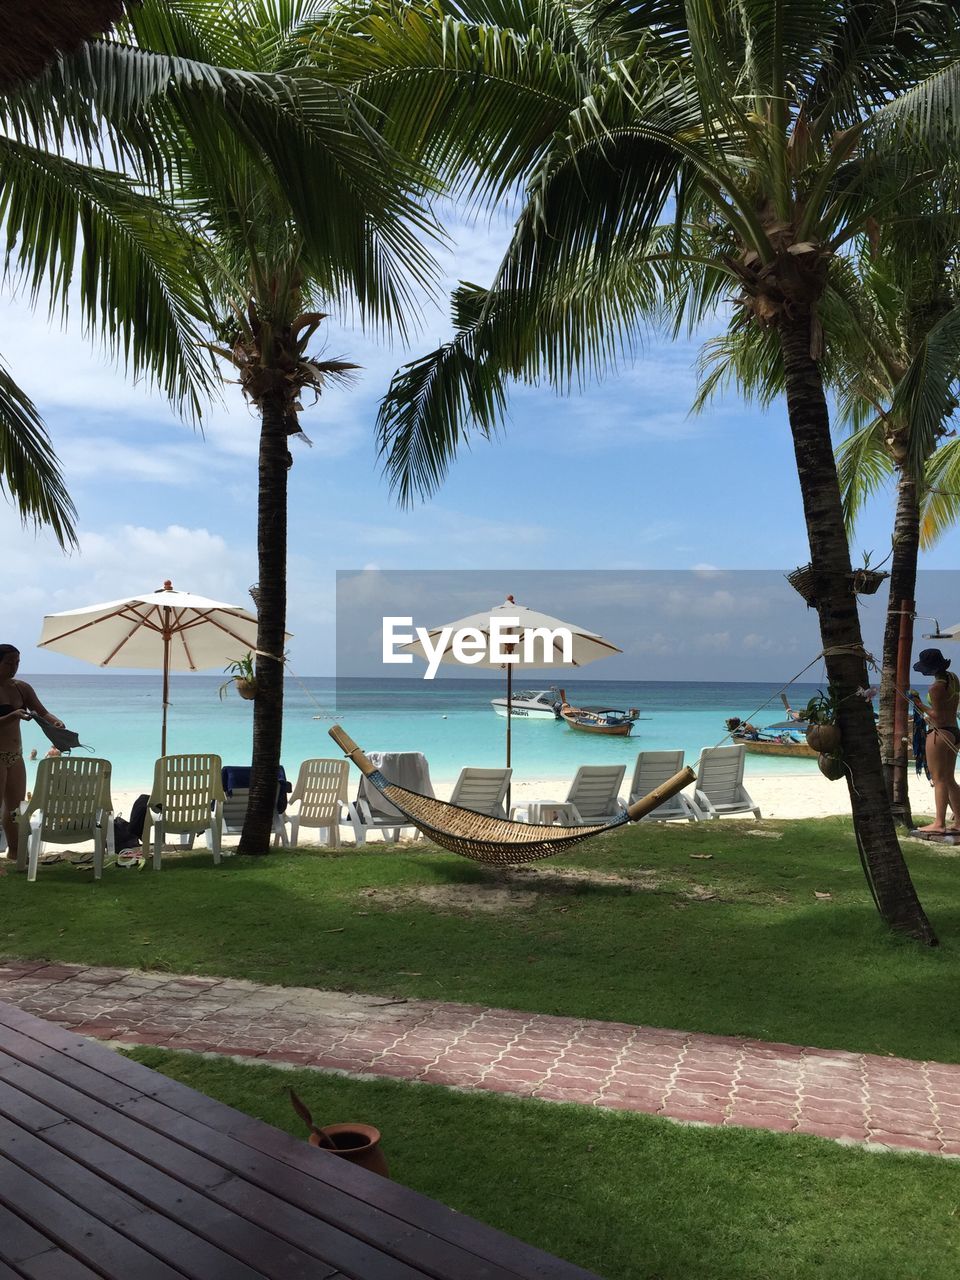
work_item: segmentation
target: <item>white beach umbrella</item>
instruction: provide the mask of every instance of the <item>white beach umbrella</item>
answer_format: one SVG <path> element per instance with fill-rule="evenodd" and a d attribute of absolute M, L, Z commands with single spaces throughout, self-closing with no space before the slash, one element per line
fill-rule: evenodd
<path fill-rule="evenodd" d="M 174 590 L 167 580 L 161 590 L 45 616 L 39 646 L 104 667 L 163 670 L 163 700 L 161 754 L 166 755 L 167 718 L 170 671 L 192 671 L 224 666 L 257 647 L 257 618 L 241 607 Z"/>
<path fill-rule="evenodd" d="M 441 659 L 443 663 L 505 669 L 507 677 L 507 704 L 506 765 L 511 765 L 512 674 L 515 666 L 523 669 L 576 668 L 623 651 L 598 634 L 516 603 L 512 595 L 508 595 L 504 603 L 491 609 L 428 630 L 427 637 L 435 648 L 446 633 L 474 631 L 486 640 L 487 648 L 468 663 L 448 645 Z M 400 647 L 400 650 L 428 658 L 427 648 L 419 639 Z M 510 647 L 512 660 L 507 663 L 496 649 L 495 622 L 508 642 L 500 641 L 500 652 Z M 549 643 L 551 661 L 545 661 L 545 646 Z M 563 643 L 568 637 L 570 644 L 565 653 Z M 507 619 L 516 619 L 516 624 L 506 625 Z"/>

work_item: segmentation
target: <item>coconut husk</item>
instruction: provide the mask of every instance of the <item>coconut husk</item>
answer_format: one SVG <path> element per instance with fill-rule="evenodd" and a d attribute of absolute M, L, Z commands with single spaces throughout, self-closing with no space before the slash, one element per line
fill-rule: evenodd
<path fill-rule="evenodd" d="M 58 55 L 71 53 L 86 41 L 105 32 L 122 17 L 128 5 L 127 0 L 0 0 L 0 13 L 4 34 L 0 47 L 0 91 L 7 91 L 26 81 L 36 78 Z"/>

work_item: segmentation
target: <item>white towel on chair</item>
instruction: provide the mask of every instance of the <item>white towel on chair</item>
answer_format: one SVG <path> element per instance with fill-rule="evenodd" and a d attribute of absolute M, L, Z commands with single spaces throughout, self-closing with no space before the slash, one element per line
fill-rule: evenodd
<path fill-rule="evenodd" d="M 421 752 L 370 752 L 369 758 L 387 780 L 407 790 L 432 797 L 434 792 L 430 779 L 428 762 Z M 361 779 L 358 797 L 366 800 L 375 819 L 382 818 L 403 818 L 399 812 L 374 785 L 365 778 Z"/>

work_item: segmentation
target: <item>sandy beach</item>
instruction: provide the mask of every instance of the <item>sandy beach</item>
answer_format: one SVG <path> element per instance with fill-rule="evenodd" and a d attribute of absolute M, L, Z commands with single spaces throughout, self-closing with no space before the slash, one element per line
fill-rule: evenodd
<path fill-rule="evenodd" d="M 787 775 L 758 775 L 747 778 L 747 790 L 759 806 L 763 818 L 784 819 L 812 818 L 850 814 L 850 809 L 846 786 L 841 782 L 830 782 L 818 773 L 809 776 Z M 521 779 L 513 783 L 512 796 L 514 804 L 529 800 L 563 800 L 570 779 Z M 136 795 L 135 791 L 122 790 L 114 793 L 115 810 L 119 814 L 128 815 Z M 434 788 L 439 798 L 449 798 L 453 783 L 438 782 Z M 340 836 L 348 844 L 352 839 L 349 827 L 342 827 Z M 225 846 L 236 842 L 236 837 L 224 836 Z M 351 797 L 355 790 L 355 781 L 351 788 Z M 378 838 L 377 832 L 371 838 Z"/>
<path fill-rule="evenodd" d="M 781 819 L 816 818 L 850 814 L 846 785 L 840 782 L 830 782 L 817 773 L 809 775 L 757 775 L 746 778 L 748 792 L 760 808 L 762 818 Z M 563 800 L 570 782 L 568 778 L 515 780 L 512 789 L 512 804 L 535 800 Z M 138 793 L 132 789 L 116 789 L 113 793 L 114 813 L 127 818 Z M 914 783 L 914 803 L 919 812 L 932 811 L 932 791 L 929 804 L 923 804 L 927 794 Z M 454 783 L 437 781 L 434 790 L 439 798 L 448 799 Z M 352 844 L 353 836 L 349 825 L 343 825 L 339 835 L 346 846 Z M 223 845 L 228 848 L 237 845 L 239 835 L 224 834 Z M 49 844 L 44 852 L 51 854 L 60 852 L 68 855 L 70 851 Z M 369 840 L 376 841 L 382 838 L 380 832 L 370 832 Z M 312 833 L 304 831 L 303 842 L 309 843 Z M 78 842 L 76 852 L 85 851 L 88 846 Z M 352 780 L 350 795 L 355 796 L 356 783 Z M 753 822 L 748 815 L 744 820 Z M 740 820 L 728 818 L 727 822 Z"/>

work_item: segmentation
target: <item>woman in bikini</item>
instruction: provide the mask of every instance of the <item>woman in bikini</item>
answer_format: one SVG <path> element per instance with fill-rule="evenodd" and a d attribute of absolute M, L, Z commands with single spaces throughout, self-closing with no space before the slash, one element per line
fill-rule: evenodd
<path fill-rule="evenodd" d="M 30 685 L 14 678 L 19 667 L 20 653 L 13 645 L 1 644 L 0 649 L 0 819 L 7 842 L 7 858 L 17 858 L 17 832 L 16 813 L 26 794 L 26 772 L 23 756 L 20 728 L 22 720 L 38 717 L 57 727 L 64 727 L 41 703 Z"/>
<path fill-rule="evenodd" d="M 929 727 L 926 748 L 926 757 L 934 788 L 936 821 L 918 830 L 933 834 L 942 834 L 956 831 L 960 815 L 960 788 L 955 777 L 957 754 L 960 749 L 960 727 L 956 721 L 960 702 L 960 678 L 948 670 L 950 663 L 938 649 L 927 649 L 920 652 L 912 670 L 934 678 L 929 689 L 929 707 L 924 706 L 917 697 L 914 704 L 925 714 Z M 947 807 L 952 810 L 954 827 L 946 828 Z"/>

